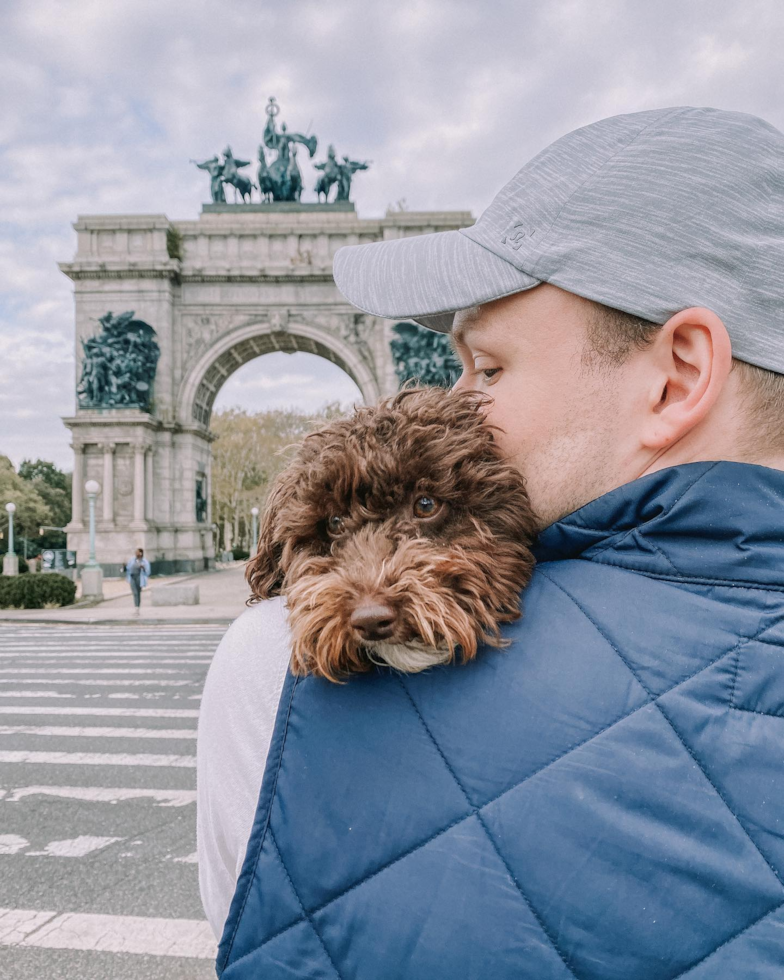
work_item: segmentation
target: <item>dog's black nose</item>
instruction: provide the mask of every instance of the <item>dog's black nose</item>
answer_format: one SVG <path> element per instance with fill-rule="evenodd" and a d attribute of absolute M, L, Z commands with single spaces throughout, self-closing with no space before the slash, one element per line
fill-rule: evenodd
<path fill-rule="evenodd" d="M 395 626 L 396 614 L 389 606 L 378 603 L 366 603 L 357 607 L 351 615 L 350 624 L 360 635 L 364 640 L 383 640 L 392 635 Z"/>

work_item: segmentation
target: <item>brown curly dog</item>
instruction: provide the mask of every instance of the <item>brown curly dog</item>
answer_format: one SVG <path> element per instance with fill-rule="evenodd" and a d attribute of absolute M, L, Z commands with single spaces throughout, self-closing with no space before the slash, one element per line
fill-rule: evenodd
<path fill-rule="evenodd" d="M 530 579 L 534 563 L 529 547 L 535 535 L 535 521 L 520 473 L 504 461 L 479 408 L 483 397 L 472 392 L 410 387 L 375 406 L 358 408 L 350 418 L 337 420 L 304 438 L 294 459 L 273 485 L 262 520 L 258 552 L 249 563 L 247 576 L 252 592 L 250 602 L 280 594 L 285 595 L 292 633 L 292 672 L 299 675 L 314 674 L 333 681 L 381 663 L 411 673 L 454 659 L 458 645 L 464 662 L 475 656 L 479 642 L 504 647 L 498 625 L 519 618 L 520 592 Z"/>

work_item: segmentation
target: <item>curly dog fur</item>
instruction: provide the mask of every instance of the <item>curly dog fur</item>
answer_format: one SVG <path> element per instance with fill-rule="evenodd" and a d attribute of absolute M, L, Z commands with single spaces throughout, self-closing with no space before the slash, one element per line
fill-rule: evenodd
<path fill-rule="evenodd" d="M 358 408 L 351 417 L 334 421 L 304 438 L 292 462 L 274 482 L 262 520 L 258 551 L 247 566 L 252 601 L 281 594 L 286 598 L 292 633 L 292 672 L 301 675 L 312 674 L 334 681 L 382 663 L 410 673 L 454 659 L 458 647 L 464 662 L 474 657 L 480 642 L 504 647 L 498 625 L 520 618 L 520 593 L 530 579 L 534 562 L 529 548 L 537 526 L 520 473 L 504 461 L 479 408 L 483 397 L 470 392 L 410 387 L 375 406 Z"/>

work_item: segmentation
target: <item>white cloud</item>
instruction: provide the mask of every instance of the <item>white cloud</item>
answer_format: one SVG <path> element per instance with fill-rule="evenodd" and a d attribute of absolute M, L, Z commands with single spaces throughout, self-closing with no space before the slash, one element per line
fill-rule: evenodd
<path fill-rule="evenodd" d="M 467 209 L 479 214 L 506 180 L 531 156 L 561 134 L 606 115 L 667 105 L 713 105 L 753 112 L 784 128 L 784 95 L 780 59 L 784 38 L 784 8 L 774 0 L 662 0 L 656 4 L 635 0 L 494 0 L 490 5 L 463 0 L 266 0 L 226 0 L 221 6 L 180 0 L 12 0 L 0 8 L 0 280 L 0 335 L 4 384 L 15 394 L 14 411 L 38 411 L 44 389 L 49 416 L 9 417 L 0 401 L 0 453 L 46 455 L 68 463 L 68 434 L 58 417 L 72 411 L 74 394 L 72 285 L 56 268 L 76 247 L 71 225 L 79 213 L 165 213 L 174 218 L 194 218 L 208 193 L 208 178 L 187 161 L 210 156 L 230 142 L 236 154 L 255 161 L 269 95 L 276 95 L 289 128 L 318 135 L 320 160 L 331 142 L 339 153 L 374 161 L 369 171 L 358 174 L 352 195 L 361 216 L 375 216 L 403 197 L 411 210 Z M 316 175 L 305 153 L 299 154 L 309 200 Z M 238 391 L 262 391 L 262 383 Z"/>

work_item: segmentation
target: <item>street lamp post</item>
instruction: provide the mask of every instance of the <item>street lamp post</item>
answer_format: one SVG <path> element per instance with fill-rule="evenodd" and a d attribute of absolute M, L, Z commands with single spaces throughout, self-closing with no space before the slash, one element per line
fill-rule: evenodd
<path fill-rule="evenodd" d="M 89 557 L 81 571 L 82 591 L 82 597 L 103 600 L 102 592 L 103 572 L 96 559 L 95 550 L 95 501 L 102 488 L 96 480 L 88 480 L 85 484 L 84 488 L 88 498 L 89 510 Z"/>
<path fill-rule="evenodd" d="M 5 508 L 8 514 L 9 530 L 8 549 L 6 554 L 3 559 L 3 574 L 10 576 L 18 575 L 18 558 L 15 553 L 14 548 L 14 530 L 13 525 L 14 519 L 14 515 L 16 508 L 14 502 L 8 502 Z"/>
<path fill-rule="evenodd" d="M 90 480 L 85 483 L 85 490 L 88 496 L 89 512 L 89 557 L 85 567 L 94 567 L 98 564 L 95 555 L 95 502 L 97 494 L 100 493 L 101 488 L 99 483 L 94 480 Z"/>
<path fill-rule="evenodd" d="M 254 506 L 251 510 L 252 520 L 252 531 L 251 550 L 250 548 L 251 556 L 255 554 L 258 548 L 258 522 L 259 508 Z"/>

